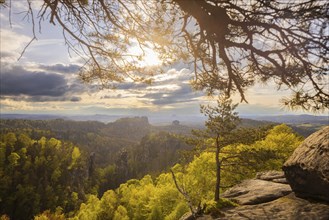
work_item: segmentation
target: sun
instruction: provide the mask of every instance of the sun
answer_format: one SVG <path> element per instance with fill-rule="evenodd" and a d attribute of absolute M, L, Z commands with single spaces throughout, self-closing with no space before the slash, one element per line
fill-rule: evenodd
<path fill-rule="evenodd" d="M 142 59 L 140 64 L 143 66 L 156 66 L 161 65 L 161 60 L 160 60 L 158 55 L 154 50 L 150 49 L 146 49 L 145 52 L 145 54 L 143 58 Z"/>
<path fill-rule="evenodd" d="M 149 67 L 158 66 L 162 64 L 162 62 L 159 57 L 158 53 L 156 52 L 151 48 L 143 48 L 143 50 L 139 47 L 135 46 L 130 48 L 129 53 L 133 55 L 135 57 L 139 57 L 137 64 L 138 65 L 141 67 Z M 135 62 L 137 61 L 135 60 L 134 60 Z"/>

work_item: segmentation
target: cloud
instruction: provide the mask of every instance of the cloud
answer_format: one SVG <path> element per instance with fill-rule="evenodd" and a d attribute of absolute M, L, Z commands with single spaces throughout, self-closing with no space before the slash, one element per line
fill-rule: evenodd
<path fill-rule="evenodd" d="M 138 100 L 147 105 L 150 105 L 154 107 L 160 107 L 162 108 L 171 106 L 172 107 L 177 104 L 188 103 L 196 102 L 198 106 L 198 97 L 203 96 L 202 92 L 195 92 L 192 88 L 188 82 L 193 77 L 193 73 L 187 69 L 178 70 L 174 69 L 170 69 L 165 73 L 154 76 L 154 79 L 151 84 L 142 83 L 130 82 L 117 83 L 115 92 L 118 94 L 110 94 L 102 95 L 100 98 L 104 100 L 107 99 L 109 100 L 122 99 L 134 97 Z"/>
<path fill-rule="evenodd" d="M 102 99 L 111 99 L 122 98 L 122 94 L 118 94 L 116 95 L 105 95 L 100 98 Z"/>
<path fill-rule="evenodd" d="M 198 98 L 203 95 L 199 92 L 194 92 L 188 82 L 191 76 L 191 72 L 186 69 L 178 71 L 172 68 L 162 75 L 156 75 L 153 84 L 130 82 L 118 83 L 116 90 L 99 90 L 99 86 L 95 84 L 83 84 L 74 73 L 80 67 L 74 64 L 68 65 L 57 63 L 49 65 L 45 64 L 29 64 L 21 66 L 6 63 L 2 65 L 1 78 L 1 98 L 7 102 L 14 103 L 15 106 L 19 106 L 19 103 L 26 103 L 25 108 L 34 106 L 49 102 L 49 104 L 42 104 L 45 106 L 51 106 L 55 105 L 59 108 L 69 104 L 76 109 L 80 109 L 85 105 L 96 106 L 100 105 L 109 109 L 120 108 L 137 109 L 144 108 L 153 111 L 157 111 L 161 109 L 184 108 L 184 106 L 199 105 Z"/>
<path fill-rule="evenodd" d="M 15 53 L 8 51 L 2 51 L 0 52 L 2 60 L 4 58 L 10 58 L 16 55 L 15 54 Z"/>
<path fill-rule="evenodd" d="M 173 83 L 185 83 L 189 81 L 193 76 L 193 73 L 189 70 L 184 68 L 180 70 L 179 71 L 175 69 L 169 69 L 166 73 L 155 76 L 154 83 L 155 85 Z"/>
<path fill-rule="evenodd" d="M 193 73 L 189 70 L 184 68 L 180 70 L 172 69 L 167 70 L 167 72 L 163 74 L 156 75 L 152 84 L 147 86 L 137 97 L 143 99 L 145 103 L 146 101 L 156 106 L 161 107 L 178 106 L 178 104 L 186 104 L 195 102 L 198 106 L 198 98 L 204 95 L 202 92 L 194 92 L 189 82 L 192 77 L 193 77 Z"/>
<path fill-rule="evenodd" d="M 5 61 L 11 61 L 15 60 L 19 57 L 22 52 L 24 48 L 32 38 L 26 35 L 16 33 L 10 29 L 1 28 L 1 36 L 0 45 L 1 51 L 0 49 L 1 54 L 1 58 L 2 62 Z"/>
<path fill-rule="evenodd" d="M 58 73 L 62 73 L 66 74 L 67 73 L 71 74 L 75 74 L 79 71 L 80 67 L 79 65 L 71 64 L 67 65 L 61 64 L 55 64 L 51 65 L 39 65 L 39 69 L 40 68 L 46 71 L 54 72 Z"/>
<path fill-rule="evenodd" d="M 72 102 L 77 102 L 81 101 L 81 97 L 74 96 L 69 100 Z"/>
<path fill-rule="evenodd" d="M 26 70 L 19 66 L 15 66 L 10 70 L 6 70 L 2 73 L 1 86 L 2 87 L 1 92 L 2 95 L 14 95 L 12 96 L 21 95 L 26 95 L 35 96 L 39 95 L 50 96 L 62 96 L 67 92 L 68 88 L 67 82 L 63 76 L 58 74 L 49 73 L 41 72 L 31 72 Z"/>
<path fill-rule="evenodd" d="M 11 99 L 17 101 L 39 102 L 56 101 L 66 101 L 77 102 L 82 100 L 78 95 L 89 90 L 90 92 L 96 89 L 92 87 L 89 88 L 83 85 L 76 80 L 70 80 L 66 78 L 64 74 L 51 73 L 43 71 L 33 71 L 25 69 L 21 66 L 16 66 L 2 65 L 1 78 L 1 94 L 2 98 Z M 65 66 L 61 69 L 64 70 Z"/>
<path fill-rule="evenodd" d="M 5 100 L 7 99 L 18 102 L 24 101 L 25 102 L 68 102 L 78 102 L 82 100 L 82 98 L 77 96 L 66 95 L 62 96 L 55 97 L 51 96 L 45 96 L 41 95 L 33 96 L 20 95 L 16 96 L 1 96 L 1 99 Z"/>
<path fill-rule="evenodd" d="M 142 96 L 142 98 L 146 98 L 150 100 L 154 105 L 171 105 L 179 103 L 185 103 L 194 102 L 196 101 L 198 97 L 202 96 L 202 95 L 199 91 L 199 93 L 193 91 L 190 85 L 185 83 L 183 83 L 175 86 L 171 85 L 170 85 L 172 89 L 164 89 L 160 89 L 153 93 L 149 93 Z"/>

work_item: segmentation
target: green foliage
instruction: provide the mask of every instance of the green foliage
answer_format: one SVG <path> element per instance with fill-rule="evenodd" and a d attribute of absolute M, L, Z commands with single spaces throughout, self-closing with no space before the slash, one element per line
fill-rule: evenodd
<path fill-rule="evenodd" d="M 118 204 L 118 199 L 116 194 L 113 190 L 109 190 L 103 194 L 102 198 L 101 198 L 99 207 L 101 211 L 99 212 L 98 216 L 100 220 L 104 219 L 113 219 L 114 217 L 114 213 Z"/>
<path fill-rule="evenodd" d="M 126 208 L 120 205 L 117 209 L 114 214 L 114 216 L 113 220 L 128 220 L 130 219 L 127 214 L 127 210 L 125 209 Z"/>
<path fill-rule="evenodd" d="M 239 104 L 232 104 L 232 101 L 228 96 L 224 95 L 220 95 L 218 98 L 216 106 L 207 106 L 201 105 L 201 113 L 208 117 L 207 118 L 205 125 L 207 128 L 207 132 L 211 137 L 211 135 L 216 137 L 219 133 L 220 136 L 224 136 L 230 134 L 237 126 L 240 122 L 240 120 L 238 116 L 238 113 L 234 111 L 238 105 Z"/>
<path fill-rule="evenodd" d="M 214 189 L 214 200 L 219 202 L 220 196 L 221 185 L 220 187 L 221 180 L 221 172 L 223 164 L 224 159 L 221 154 L 225 146 L 231 143 L 231 139 L 227 137 L 237 128 L 237 127 L 240 122 L 238 115 L 238 113 L 234 111 L 238 104 L 232 104 L 232 100 L 230 99 L 228 95 L 220 95 L 217 101 L 217 106 L 201 106 L 201 112 L 205 114 L 208 118 L 205 124 L 206 128 L 207 126 L 206 135 L 209 135 L 209 138 L 213 139 L 215 148 L 216 170 L 216 181 Z"/>
<path fill-rule="evenodd" d="M 293 132 L 291 128 L 284 124 L 273 127 L 269 132 L 266 137 L 262 140 L 257 141 L 250 145 L 244 144 L 233 145 L 227 146 L 222 156 L 223 158 L 227 158 L 225 162 L 227 166 L 223 165 L 223 185 L 229 186 L 237 183 L 244 179 L 253 177 L 257 172 L 269 170 L 280 170 L 283 164 L 293 152 L 295 148 L 301 144 L 302 138 Z"/>
<path fill-rule="evenodd" d="M 141 179 L 132 179 L 121 185 L 115 191 L 111 190 L 105 192 L 99 200 L 95 195 L 90 195 L 87 202 L 82 204 L 72 219 L 93 219 L 97 220 L 104 219 L 141 219 L 176 220 L 189 211 L 189 207 L 187 203 L 186 198 L 181 195 L 177 189 L 170 173 L 163 173 L 154 179 L 148 174 Z M 270 130 L 264 139 L 248 144 L 238 144 L 225 146 L 226 151 L 221 153 L 221 157 L 226 158 L 230 166 L 223 166 L 222 175 L 223 184 L 234 184 L 244 179 L 254 175 L 263 169 L 261 166 L 272 167 L 273 160 L 277 166 L 282 163 L 282 158 L 287 157 L 296 146 L 300 143 L 301 139 L 296 135 L 285 125 L 279 125 Z M 216 180 L 216 163 L 213 151 L 204 151 L 197 156 L 189 163 L 185 165 L 176 164 L 172 169 L 180 186 L 189 196 L 192 202 L 192 206 L 197 207 L 197 206 L 206 207 L 206 212 L 215 215 L 219 215 L 222 208 L 237 206 L 234 202 L 221 198 L 218 203 L 213 201 L 213 190 Z M 248 161 L 251 166 L 240 165 Z M 268 154 L 269 149 L 276 154 Z M 228 157 L 228 155 L 239 155 L 236 157 Z M 209 139 L 209 144 L 214 140 Z M 273 144 L 278 140 L 277 145 Z"/>
<path fill-rule="evenodd" d="M 213 199 L 216 180 L 216 164 L 215 160 L 214 153 L 210 152 L 203 152 L 199 157 L 195 157 L 193 161 L 189 163 L 186 169 L 186 174 L 184 175 L 185 181 L 187 185 L 187 190 L 189 194 L 192 198 L 196 207 L 199 203 L 204 204 L 208 201 Z"/>
<path fill-rule="evenodd" d="M 205 214 L 209 214 L 214 217 L 219 217 L 223 208 L 229 208 L 236 207 L 239 205 L 230 200 L 225 198 L 220 198 L 220 199 L 218 202 L 214 201 L 213 200 L 206 203 L 206 205 Z"/>
<path fill-rule="evenodd" d="M 183 149 L 186 147 L 177 136 L 166 133 L 154 133 L 144 137 L 134 150 L 120 151 L 115 163 L 100 168 L 97 163 L 93 174 L 89 176 L 91 156 L 83 150 L 68 142 L 40 135 L 50 133 L 38 131 L 38 135 L 30 131 L 17 130 L 16 132 L 3 132 L 0 136 L 0 203 L 1 213 L 6 214 L 13 219 L 23 219 L 35 217 L 35 219 L 57 219 L 70 218 L 75 220 L 92 219 L 98 220 L 109 219 L 148 219 L 171 220 L 178 219 L 190 210 L 185 198 L 177 189 L 170 173 L 162 173 L 155 178 L 155 172 L 170 166 L 173 161 L 178 161 L 177 148 Z M 222 191 L 227 186 L 233 185 L 246 178 L 252 177 L 259 171 L 270 169 L 280 169 L 284 161 L 300 143 L 302 139 L 297 135 L 286 125 L 279 125 L 272 128 L 256 129 L 238 129 L 225 136 L 221 143 L 231 143 L 223 146 L 223 151 L 219 153 L 223 163 L 221 174 Z M 188 193 L 194 207 L 207 207 L 207 212 L 215 213 L 222 208 L 233 205 L 230 201 L 221 200 L 217 203 L 213 203 L 213 191 L 216 181 L 216 163 L 214 149 L 210 147 L 199 150 L 189 163 L 175 165 L 172 169 L 180 186 Z M 140 179 L 131 179 L 122 184 L 115 190 L 108 190 L 131 176 L 138 176 L 143 174 L 150 171 L 153 175 L 146 175 Z M 208 136 L 201 143 L 209 146 L 215 146 L 215 139 Z M 90 138 L 96 138 L 95 134 L 89 133 Z M 157 159 L 160 165 L 154 169 Z M 143 166 L 136 166 L 140 160 Z M 97 198 L 97 191 L 103 192 Z M 39 138 L 32 138 L 32 134 Z M 89 195 L 85 193 L 94 193 Z"/>
<path fill-rule="evenodd" d="M 99 205 L 100 205 L 99 200 L 96 195 L 89 195 L 87 201 L 87 202 L 81 204 L 79 211 L 78 211 L 73 219 L 76 220 L 96 220 L 98 219 Z"/>
<path fill-rule="evenodd" d="M 132 173 L 135 173 L 137 177 L 141 177 L 146 174 L 159 174 L 159 171 L 163 171 L 179 161 L 179 150 L 185 150 L 190 148 L 183 140 L 176 135 L 165 132 L 158 132 L 156 133 L 151 133 L 143 137 L 138 145 L 131 149 L 129 155 L 129 159 L 128 163 Z"/>
<path fill-rule="evenodd" d="M 150 220 L 157 220 L 162 219 L 164 218 L 163 214 L 161 210 L 161 206 L 155 206 L 151 209 L 151 213 L 147 219 Z"/>
<path fill-rule="evenodd" d="M 8 156 L 8 158 L 9 166 L 13 168 L 14 167 L 19 165 L 19 161 L 20 157 L 17 153 L 13 152 Z"/>
<path fill-rule="evenodd" d="M 34 217 L 34 220 L 65 220 L 65 216 L 64 215 L 61 211 L 60 209 L 57 209 L 55 213 L 51 213 L 51 211 L 49 210 L 47 210 L 40 214 Z"/>
<path fill-rule="evenodd" d="M 12 219 L 30 219 L 35 215 L 46 210 L 50 212 L 55 212 L 56 208 L 61 207 L 66 214 L 72 211 L 82 202 L 87 184 L 84 180 L 86 171 L 87 161 L 85 157 L 81 154 L 78 148 L 69 143 L 60 141 L 54 138 L 49 139 L 42 137 L 38 140 L 31 139 L 28 134 L 8 132 L 10 133 L 1 133 L 0 140 L 0 157 L 1 161 L 0 172 L 0 212 L 6 214 Z M 38 216 L 42 219 L 47 217 L 47 212 L 42 215 Z"/>
<path fill-rule="evenodd" d="M 189 208 L 185 201 L 184 203 L 183 201 L 181 202 L 180 202 L 170 214 L 165 217 L 165 220 L 174 220 L 181 219 L 179 218 L 183 216 L 183 215 L 189 211 Z"/>
<path fill-rule="evenodd" d="M 79 148 L 74 148 L 71 154 L 72 159 L 72 163 L 67 167 L 80 166 L 79 161 L 86 160 L 79 158 L 79 154 L 89 154 L 88 176 L 90 185 L 90 192 L 101 195 L 108 190 L 116 188 L 129 179 L 140 178 L 147 174 L 157 175 L 179 161 L 179 156 L 178 151 L 191 148 L 185 142 L 175 135 L 167 133 L 171 130 L 166 127 L 156 127 L 149 124 L 147 117 L 137 117 L 133 118 L 123 118 L 111 123 L 106 124 L 99 122 L 89 121 L 85 122 L 81 121 L 68 121 L 60 119 L 52 120 L 0 120 L 0 130 L 6 135 L 2 137 L 7 139 L 6 143 L 14 148 L 15 143 L 29 143 L 37 140 L 41 146 L 44 146 L 48 140 L 48 145 L 59 150 L 61 143 L 57 140 L 70 141 Z M 52 180 L 58 180 L 59 170 L 53 173 Z M 1 147 L 0 154 L 0 165 L 4 159 L 4 153 Z M 38 157 L 37 162 L 41 164 L 43 159 Z M 174 128 L 179 132 L 180 126 Z M 19 156 L 23 156 L 20 153 L 16 152 Z M 165 129 L 166 132 L 160 132 Z"/>
<path fill-rule="evenodd" d="M 294 133 L 291 128 L 284 124 L 274 127 L 269 133 L 264 140 L 256 142 L 252 147 L 248 149 L 249 152 L 253 150 L 254 155 L 260 155 L 264 158 L 269 158 L 266 160 L 260 160 L 256 162 L 257 167 L 259 171 L 266 170 L 280 170 L 284 161 L 286 161 L 298 145 L 300 145 L 302 141 L 302 138 Z"/>

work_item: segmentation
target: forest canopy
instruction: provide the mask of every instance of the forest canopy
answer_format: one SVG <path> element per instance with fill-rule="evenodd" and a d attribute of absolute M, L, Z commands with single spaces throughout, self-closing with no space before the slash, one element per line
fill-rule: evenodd
<path fill-rule="evenodd" d="M 213 201 L 216 178 L 216 137 L 210 134 L 199 136 L 187 134 L 183 137 L 177 134 L 163 131 L 167 126 L 156 127 L 143 123 L 143 118 L 130 118 L 106 124 L 95 122 L 79 122 L 60 120 L 0 120 L 0 218 L 23 219 L 57 219 L 73 218 L 78 219 L 124 219 L 128 217 L 132 219 L 178 219 L 189 209 L 204 210 L 205 204 L 214 205 Z M 247 121 L 232 132 L 221 142 L 225 151 L 221 151 L 219 157 L 222 161 L 221 174 L 221 193 L 230 186 L 252 177 L 260 171 L 281 169 L 283 163 L 301 142 L 302 138 L 293 132 L 291 128 L 285 125 L 277 125 L 254 121 Z M 176 187 L 171 174 L 167 170 L 172 170 L 181 189 L 189 195 L 191 203 L 187 203 Z M 118 128 L 134 139 L 139 136 L 139 140 L 122 142 L 120 133 L 112 132 Z M 124 126 L 130 123 L 133 127 Z M 218 205 L 223 202 L 221 197 Z"/>
<path fill-rule="evenodd" d="M 283 104 L 294 109 L 298 107 L 313 111 L 328 109 L 329 105 L 328 56 L 328 17 L 329 3 L 323 0 L 275 1 L 255 0 L 251 1 L 203 0 L 152 0 L 72 0 L 68 1 L 54 0 L 44 0 L 37 12 L 32 8 L 32 0 L 26 0 L 30 8 L 26 12 L 31 19 L 34 34 L 43 19 L 62 27 L 65 41 L 69 48 L 85 59 L 85 64 L 80 73 L 82 79 L 87 82 L 98 81 L 104 86 L 115 86 L 119 82 L 130 80 L 150 83 L 154 80 L 154 76 L 167 66 L 182 62 L 192 65 L 195 75 L 191 82 L 195 88 L 213 94 L 219 92 L 230 95 L 236 93 L 240 95 L 242 101 L 248 102 L 244 92 L 251 86 L 259 82 L 274 82 L 278 89 L 291 89 L 293 96 L 282 100 Z M 143 61 L 150 51 L 158 54 L 161 62 L 156 65 L 146 65 Z"/>

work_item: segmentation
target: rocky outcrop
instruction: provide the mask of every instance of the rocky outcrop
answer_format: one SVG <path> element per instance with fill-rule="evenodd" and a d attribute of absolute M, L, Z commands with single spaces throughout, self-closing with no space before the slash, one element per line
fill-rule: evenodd
<path fill-rule="evenodd" d="M 256 179 L 267 180 L 265 181 L 270 181 L 278 183 L 282 183 L 286 184 L 288 183 L 285 177 L 284 172 L 280 171 L 276 171 L 274 170 L 272 171 L 260 172 L 256 174 Z"/>
<path fill-rule="evenodd" d="M 226 219 L 243 220 L 251 219 L 256 220 L 263 220 L 268 219 L 279 220 L 283 220 L 287 219 L 292 220 L 301 220 L 305 219 L 312 220 L 329 220 L 329 204 L 321 203 L 313 201 L 309 201 L 301 198 L 296 197 L 294 193 L 291 193 L 288 195 L 280 198 L 267 203 L 265 203 L 254 205 L 246 205 L 242 206 L 232 209 L 224 211 L 223 217 L 217 218 L 222 220 Z"/>
<path fill-rule="evenodd" d="M 289 159 L 285 163 L 283 167 L 284 172 L 287 179 L 292 189 L 297 196 L 304 198 L 310 198 L 323 200 L 329 202 L 329 125 L 321 130 L 311 135 L 297 148 Z"/>
<path fill-rule="evenodd" d="M 280 171 L 269 171 L 256 174 L 256 179 L 246 180 L 223 193 L 223 197 L 229 198 L 241 205 L 239 207 L 223 210 L 221 218 L 212 218 L 209 216 L 203 216 L 203 219 L 227 219 L 242 220 L 251 219 L 255 220 L 270 219 L 285 219 L 298 220 L 302 219 L 319 220 L 329 220 L 329 204 L 322 201 L 308 200 L 297 197 L 292 191 L 290 187 L 286 182 L 284 173 Z M 277 183 L 278 181 L 283 183 Z"/>
<path fill-rule="evenodd" d="M 256 175 L 256 179 L 246 180 L 226 191 L 222 196 L 230 199 L 239 204 L 240 206 L 221 210 L 220 217 L 214 218 L 209 215 L 201 216 L 198 220 L 220 219 L 223 220 L 229 219 L 240 220 L 251 219 L 255 220 L 272 219 L 285 219 L 298 220 L 302 219 L 319 220 L 329 220 L 329 125 L 321 130 L 308 137 L 294 152 L 290 158 L 285 163 L 283 168 L 284 172 L 274 171 L 263 172 Z"/>
<path fill-rule="evenodd" d="M 267 202 L 272 201 L 279 198 L 284 196 L 292 192 L 291 187 L 287 184 L 277 183 L 269 181 L 258 179 L 249 179 L 251 180 L 246 180 L 232 188 L 226 191 L 222 196 L 225 198 L 233 199 L 237 203 L 241 205 L 253 205 Z"/>
<path fill-rule="evenodd" d="M 287 219 L 292 220 L 301 220 L 305 219 L 314 220 L 329 220 L 329 204 L 323 201 L 311 200 L 297 197 L 292 191 L 288 183 L 277 183 L 277 181 L 285 182 L 284 172 L 280 171 L 269 171 L 256 174 L 256 179 L 246 180 L 223 193 L 222 196 L 231 199 L 241 206 L 223 209 L 221 211 L 220 217 L 213 217 L 209 215 L 200 216 L 196 220 L 211 220 L 215 219 L 222 220 L 263 220 L 268 219 L 279 220 L 283 220 Z M 192 215 L 187 215 L 183 220 L 193 219 Z"/>

